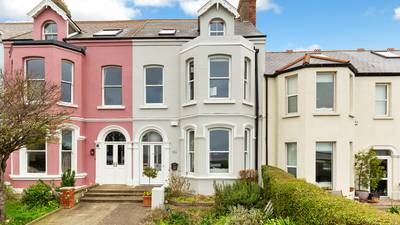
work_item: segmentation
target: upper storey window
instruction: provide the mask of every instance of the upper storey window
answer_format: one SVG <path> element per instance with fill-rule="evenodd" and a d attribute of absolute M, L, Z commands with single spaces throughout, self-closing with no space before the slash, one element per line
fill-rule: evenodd
<path fill-rule="evenodd" d="M 54 22 L 47 22 L 44 26 L 43 32 L 44 36 L 44 40 L 57 40 L 58 33 L 57 30 L 57 24 Z"/>
<path fill-rule="evenodd" d="M 163 104 L 164 100 L 163 96 L 164 92 L 163 81 L 163 67 L 159 66 L 150 66 L 145 68 L 145 103 L 148 104 Z"/>
<path fill-rule="evenodd" d="M 26 69 L 25 67 L 26 72 L 26 76 L 29 81 L 29 85 L 34 85 L 35 87 L 40 88 L 44 86 L 45 78 L 45 72 L 44 59 L 42 58 L 31 58 L 26 60 Z"/>
<path fill-rule="evenodd" d="M 210 76 L 209 91 L 209 97 L 212 98 L 229 98 L 230 90 L 229 91 L 230 81 L 230 58 L 228 57 L 219 56 L 217 57 L 211 57 L 210 60 L 210 71 L 209 78 Z"/>
<path fill-rule="evenodd" d="M 224 36 L 225 34 L 225 24 L 223 20 L 219 19 L 215 19 L 211 21 L 209 25 L 209 32 L 210 36 Z"/>
<path fill-rule="evenodd" d="M 189 61 L 188 60 L 187 67 L 187 100 L 191 101 L 194 100 L 194 81 L 195 83 L 194 74 L 194 61 L 193 59 Z"/>
<path fill-rule="evenodd" d="M 335 93 L 335 74 L 332 72 L 322 72 L 317 74 L 317 78 L 316 89 L 317 89 L 316 104 L 317 110 L 326 111 L 334 111 Z"/>
<path fill-rule="evenodd" d="M 65 60 L 62 60 L 61 82 L 61 101 L 67 103 L 72 103 L 73 101 L 73 63 L 69 61 Z"/>
<path fill-rule="evenodd" d="M 107 106 L 117 106 L 122 105 L 122 68 L 118 66 L 110 66 L 112 67 L 108 67 L 104 68 L 103 75 L 104 76 L 103 81 L 103 104 Z"/>
<path fill-rule="evenodd" d="M 298 98 L 297 87 L 298 77 L 296 76 L 291 76 L 286 78 L 286 86 L 287 110 L 287 114 L 293 113 L 297 113 L 298 111 Z"/>

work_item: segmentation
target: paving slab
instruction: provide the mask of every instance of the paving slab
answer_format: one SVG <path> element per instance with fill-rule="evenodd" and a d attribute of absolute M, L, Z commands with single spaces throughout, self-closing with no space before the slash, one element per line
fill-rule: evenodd
<path fill-rule="evenodd" d="M 128 203 L 88 203 L 84 202 L 79 204 L 73 209 L 63 209 L 47 217 L 42 220 L 34 224 L 36 225 L 142 225 L 145 218 L 150 209 L 142 207 L 142 204 Z"/>

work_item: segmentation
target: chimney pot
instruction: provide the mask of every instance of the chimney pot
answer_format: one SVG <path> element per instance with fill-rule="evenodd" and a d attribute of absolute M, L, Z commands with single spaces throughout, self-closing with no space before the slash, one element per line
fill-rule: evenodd
<path fill-rule="evenodd" d="M 387 51 L 395 51 L 397 49 L 393 48 L 388 48 Z"/>
<path fill-rule="evenodd" d="M 237 10 L 240 15 L 240 19 L 243 21 L 249 21 L 254 24 L 255 27 L 256 25 L 256 0 L 240 0 L 239 3 Z"/>
<path fill-rule="evenodd" d="M 291 50 L 286 50 L 287 53 L 293 53 L 295 51 L 293 50 L 289 49 Z"/>
<path fill-rule="evenodd" d="M 321 49 L 314 49 L 314 52 L 321 52 Z"/>
<path fill-rule="evenodd" d="M 358 52 L 362 52 L 366 50 L 363 48 L 358 48 L 357 50 Z"/>

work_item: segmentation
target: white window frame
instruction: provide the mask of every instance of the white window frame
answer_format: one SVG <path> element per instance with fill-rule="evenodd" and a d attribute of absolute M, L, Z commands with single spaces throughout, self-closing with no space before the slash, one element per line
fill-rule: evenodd
<path fill-rule="evenodd" d="M 380 117 L 389 117 L 391 113 L 390 112 L 390 106 L 391 102 L 390 95 L 391 89 L 390 91 L 391 86 L 390 83 L 376 83 L 375 86 L 375 116 Z M 376 91 L 379 86 L 382 86 L 386 88 L 386 99 L 378 99 L 376 95 Z M 378 115 L 377 112 L 377 103 L 379 102 L 385 102 L 386 110 L 386 114 L 384 115 Z"/>
<path fill-rule="evenodd" d="M 106 66 L 102 67 L 102 106 L 105 107 L 119 107 L 124 106 L 123 89 L 123 70 L 122 66 L 114 65 L 108 65 L 110 66 Z M 117 67 L 121 69 L 121 85 L 105 85 L 105 70 L 108 68 L 114 68 L 112 67 Z M 105 89 L 108 88 L 117 88 L 121 88 L 121 104 L 119 105 L 106 105 L 105 102 Z"/>
<path fill-rule="evenodd" d="M 251 63 L 250 59 L 246 57 L 244 61 L 244 68 L 243 85 L 243 89 L 244 87 L 243 94 L 244 94 L 243 99 L 246 101 L 250 101 L 251 97 L 251 70 Z"/>
<path fill-rule="evenodd" d="M 208 142 L 208 158 L 207 162 L 208 172 L 210 175 L 216 175 L 214 176 L 222 175 L 222 176 L 230 174 L 232 169 L 232 162 L 231 157 L 232 153 L 232 130 L 231 128 L 221 127 L 214 127 L 208 129 L 208 136 L 207 134 Z M 214 151 L 211 151 L 211 142 L 210 144 L 211 139 L 210 137 L 211 131 L 216 131 L 214 130 L 219 130 L 228 131 L 228 138 L 229 150 L 227 151 L 215 151 L 217 153 L 228 153 L 228 171 L 226 172 L 212 172 L 210 168 L 210 162 L 211 158 L 210 156 Z"/>
<path fill-rule="evenodd" d="M 195 68 L 194 59 L 191 59 L 187 61 L 187 73 L 186 78 L 187 82 L 186 91 L 187 91 L 186 98 L 187 101 L 194 101 L 195 99 L 195 71 L 194 73 Z M 191 86 L 193 86 L 193 96 L 191 96 Z M 193 64 L 193 72 L 191 72 L 191 64 Z M 193 79 L 190 79 L 191 73 L 193 73 Z"/>
<path fill-rule="evenodd" d="M 42 29 L 43 40 L 54 40 L 52 39 L 47 39 L 47 36 L 52 36 L 56 35 L 56 40 L 58 40 L 58 24 L 56 22 L 52 21 L 48 21 L 44 23 Z M 55 24 L 57 28 L 57 33 L 46 33 L 46 30 L 45 29 L 48 24 Z"/>
<path fill-rule="evenodd" d="M 225 36 L 226 30 L 226 25 L 225 21 L 219 18 L 214 18 L 216 19 L 212 19 L 209 24 L 209 36 L 212 37 L 218 37 Z M 221 31 L 211 31 L 211 25 L 214 23 L 216 23 L 219 22 L 223 24 L 223 30 Z M 213 33 L 216 34 L 220 34 L 218 35 L 212 35 Z"/>
<path fill-rule="evenodd" d="M 153 106 L 154 105 L 156 106 L 165 104 L 165 75 L 164 66 L 160 65 L 146 65 L 148 66 L 144 66 L 144 104 L 147 105 Z M 161 68 L 162 70 L 162 84 L 160 85 L 147 85 L 147 69 L 150 68 Z M 162 102 L 160 103 L 147 103 L 147 97 L 146 90 L 147 92 L 147 87 L 162 87 Z"/>
<path fill-rule="evenodd" d="M 186 170 L 187 174 L 193 175 L 194 174 L 196 170 L 195 165 L 196 165 L 195 160 L 196 151 L 195 150 L 195 144 L 193 145 L 193 149 L 191 149 L 190 142 L 190 133 L 193 132 L 193 142 L 195 142 L 195 130 L 192 128 L 186 130 L 186 143 L 185 141 L 186 149 Z M 193 155 L 194 162 L 193 160 L 194 166 L 193 164 L 194 171 L 191 171 L 191 166 L 190 156 Z"/>
<path fill-rule="evenodd" d="M 298 164 L 297 160 L 298 160 L 297 154 L 298 154 L 297 142 L 287 142 L 286 144 L 285 142 L 286 154 L 286 169 L 288 170 L 286 170 L 289 174 L 289 169 L 296 169 L 296 178 L 298 175 Z M 296 148 L 296 165 L 289 165 L 288 157 L 289 157 L 288 151 L 289 149 L 289 145 L 291 145 L 294 144 Z"/>
<path fill-rule="evenodd" d="M 208 61 L 208 99 L 211 100 L 226 100 L 231 98 L 231 75 L 232 71 L 231 64 L 231 58 L 230 56 L 222 55 L 213 55 L 215 56 L 210 56 Z M 228 96 L 226 97 L 212 97 L 211 94 L 211 80 L 225 80 L 228 79 Z M 229 69 L 227 77 L 211 77 L 211 61 L 213 61 L 214 60 L 219 60 L 223 61 L 227 60 L 228 62 L 228 69 Z"/>
<path fill-rule="evenodd" d="M 320 71 L 316 73 L 315 79 L 315 107 L 317 112 L 335 112 L 336 110 L 336 72 L 330 71 Z M 318 76 L 328 74 L 328 73 L 332 76 L 333 82 L 333 104 L 332 108 L 318 108 L 317 102 L 318 96 L 317 88 L 318 80 Z"/>
<path fill-rule="evenodd" d="M 286 114 L 298 114 L 299 112 L 299 104 L 298 99 L 299 101 L 298 92 L 298 75 L 292 75 L 285 77 L 285 86 L 286 104 L 286 111 L 285 109 Z M 297 97 L 297 111 L 295 112 L 289 112 L 289 98 L 291 98 L 292 97 Z M 292 94 L 289 94 L 289 79 L 296 79 L 296 84 L 297 82 L 296 89 L 296 93 Z"/>
<path fill-rule="evenodd" d="M 62 78 L 62 66 L 61 64 L 61 84 L 63 83 L 70 84 L 71 86 L 71 97 L 70 95 L 71 100 L 70 102 L 66 102 L 61 100 L 62 103 L 71 104 L 75 103 L 74 102 L 74 74 L 75 66 L 73 62 L 69 60 L 63 59 L 62 62 L 63 65 L 64 62 L 68 63 L 72 66 L 71 73 L 71 82 L 69 81 L 64 81 Z"/>
<path fill-rule="evenodd" d="M 45 58 L 39 57 L 29 57 L 24 59 L 24 71 L 25 77 L 27 80 L 36 81 L 41 81 L 45 82 L 46 75 L 45 74 L 46 71 Z M 28 61 L 33 60 L 38 60 L 36 59 L 41 59 L 43 62 L 44 70 L 43 79 L 32 79 L 28 77 Z"/>
<path fill-rule="evenodd" d="M 335 156 L 336 158 L 336 142 L 332 141 L 317 141 L 315 144 L 315 156 L 316 158 L 317 149 L 317 145 L 321 143 L 322 144 L 326 143 L 332 145 L 332 154 L 331 173 L 331 183 L 329 187 L 328 186 L 317 182 L 316 179 L 316 172 L 318 171 L 315 171 L 315 183 L 322 188 L 334 188 L 336 176 L 335 178 L 335 171 L 336 167 L 335 165 L 336 161 Z M 314 167 L 315 169 L 316 163 L 316 159 L 315 157 Z"/>
<path fill-rule="evenodd" d="M 60 146 L 59 149 L 60 154 L 59 155 L 59 173 L 61 174 L 63 173 L 62 168 L 62 153 L 65 152 L 71 152 L 71 171 L 73 171 L 77 172 L 76 164 L 77 140 L 77 130 L 72 127 L 66 126 L 60 130 L 59 145 Z M 63 150 L 62 145 L 62 132 L 63 130 L 67 130 L 72 131 L 72 150 Z"/>
<path fill-rule="evenodd" d="M 252 143 L 252 136 L 251 129 L 249 128 L 245 128 L 244 135 L 244 143 L 243 168 L 245 170 L 251 169 L 252 168 L 251 161 Z"/>
<path fill-rule="evenodd" d="M 32 176 L 36 176 L 47 175 L 48 169 L 48 144 L 46 140 L 45 145 L 45 149 L 43 150 L 31 150 L 26 147 L 22 149 L 23 154 L 21 155 L 25 157 L 21 157 L 21 174 L 31 175 Z M 28 154 L 31 153 L 36 153 L 34 152 L 38 152 L 40 153 L 44 152 L 45 154 L 45 172 L 39 173 L 32 173 L 28 172 Z"/>

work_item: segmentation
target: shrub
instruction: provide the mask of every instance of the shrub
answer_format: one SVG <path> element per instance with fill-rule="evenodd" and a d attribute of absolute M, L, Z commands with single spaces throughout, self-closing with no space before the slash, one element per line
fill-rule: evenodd
<path fill-rule="evenodd" d="M 293 222 L 293 221 L 288 218 L 284 219 L 280 218 L 276 219 L 270 219 L 265 222 L 264 225 L 295 225 L 297 224 Z"/>
<path fill-rule="evenodd" d="M 189 192 L 190 184 L 187 179 L 186 179 L 181 176 L 175 174 L 171 174 L 170 178 L 169 176 L 168 184 L 169 192 L 168 191 L 169 196 L 179 196 L 185 194 Z"/>
<path fill-rule="evenodd" d="M 266 189 L 264 189 L 266 197 L 271 200 L 274 206 L 274 215 L 285 218 L 289 217 L 297 224 L 302 224 L 317 225 L 321 224 L 326 225 L 342 224 L 351 225 L 378 225 L 400 224 L 400 217 L 396 215 L 380 212 L 370 206 L 340 197 L 331 195 L 318 187 L 301 180 L 296 179 L 280 169 L 264 166 L 262 171 Z"/>
<path fill-rule="evenodd" d="M 69 169 L 62 174 L 61 187 L 74 187 L 75 185 L 75 171 L 72 171 Z"/>
<path fill-rule="evenodd" d="M 225 225 L 263 225 L 266 220 L 267 220 L 269 215 L 262 210 L 257 208 L 247 209 L 242 206 L 238 205 L 240 206 L 235 206 L 231 207 L 230 212 L 225 222 Z"/>
<path fill-rule="evenodd" d="M 391 206 L 388 210 L 389 213 L 396 214 L 400 214 L 400 206 Z"/>
<path fill-rule="evenodd" d="M 217 210 L 223 212 L 227 212 L 231 206 L 238 206 L 240 205 L 248 209 L 253 208 L 260 208 L 265 204 L 262 197 L 262 193 L 261 189 L 257 183 L 249 182 L 238 181 L 230 185 L 226 185 L 218 184 L 214 183 L 215 195 L 215 206 Z"/>
<path fill-rule="evenodd" d="M 51 203 L 56 200 L 56 197 L 53 195 L 51 187 L 43 182 L 43 181 L 39 180 L 37 183 L 24 190 L 23 195 L 21 201 L 30 208 L 37 207 L 44 207 L 54 203 Z"/>
<path fill-rule="evenodd" d="M 241 170 L 239 173 L 240 178 L 242 181 L 253 182 L 258 182 L 258 174 L 257 170 Z"/>
<path fill-rule="evenodd" d="M 18 198 L 17 195 L 11 186 L 4 186 L 4 195 L 6 200 L 16 200 Z"/>

